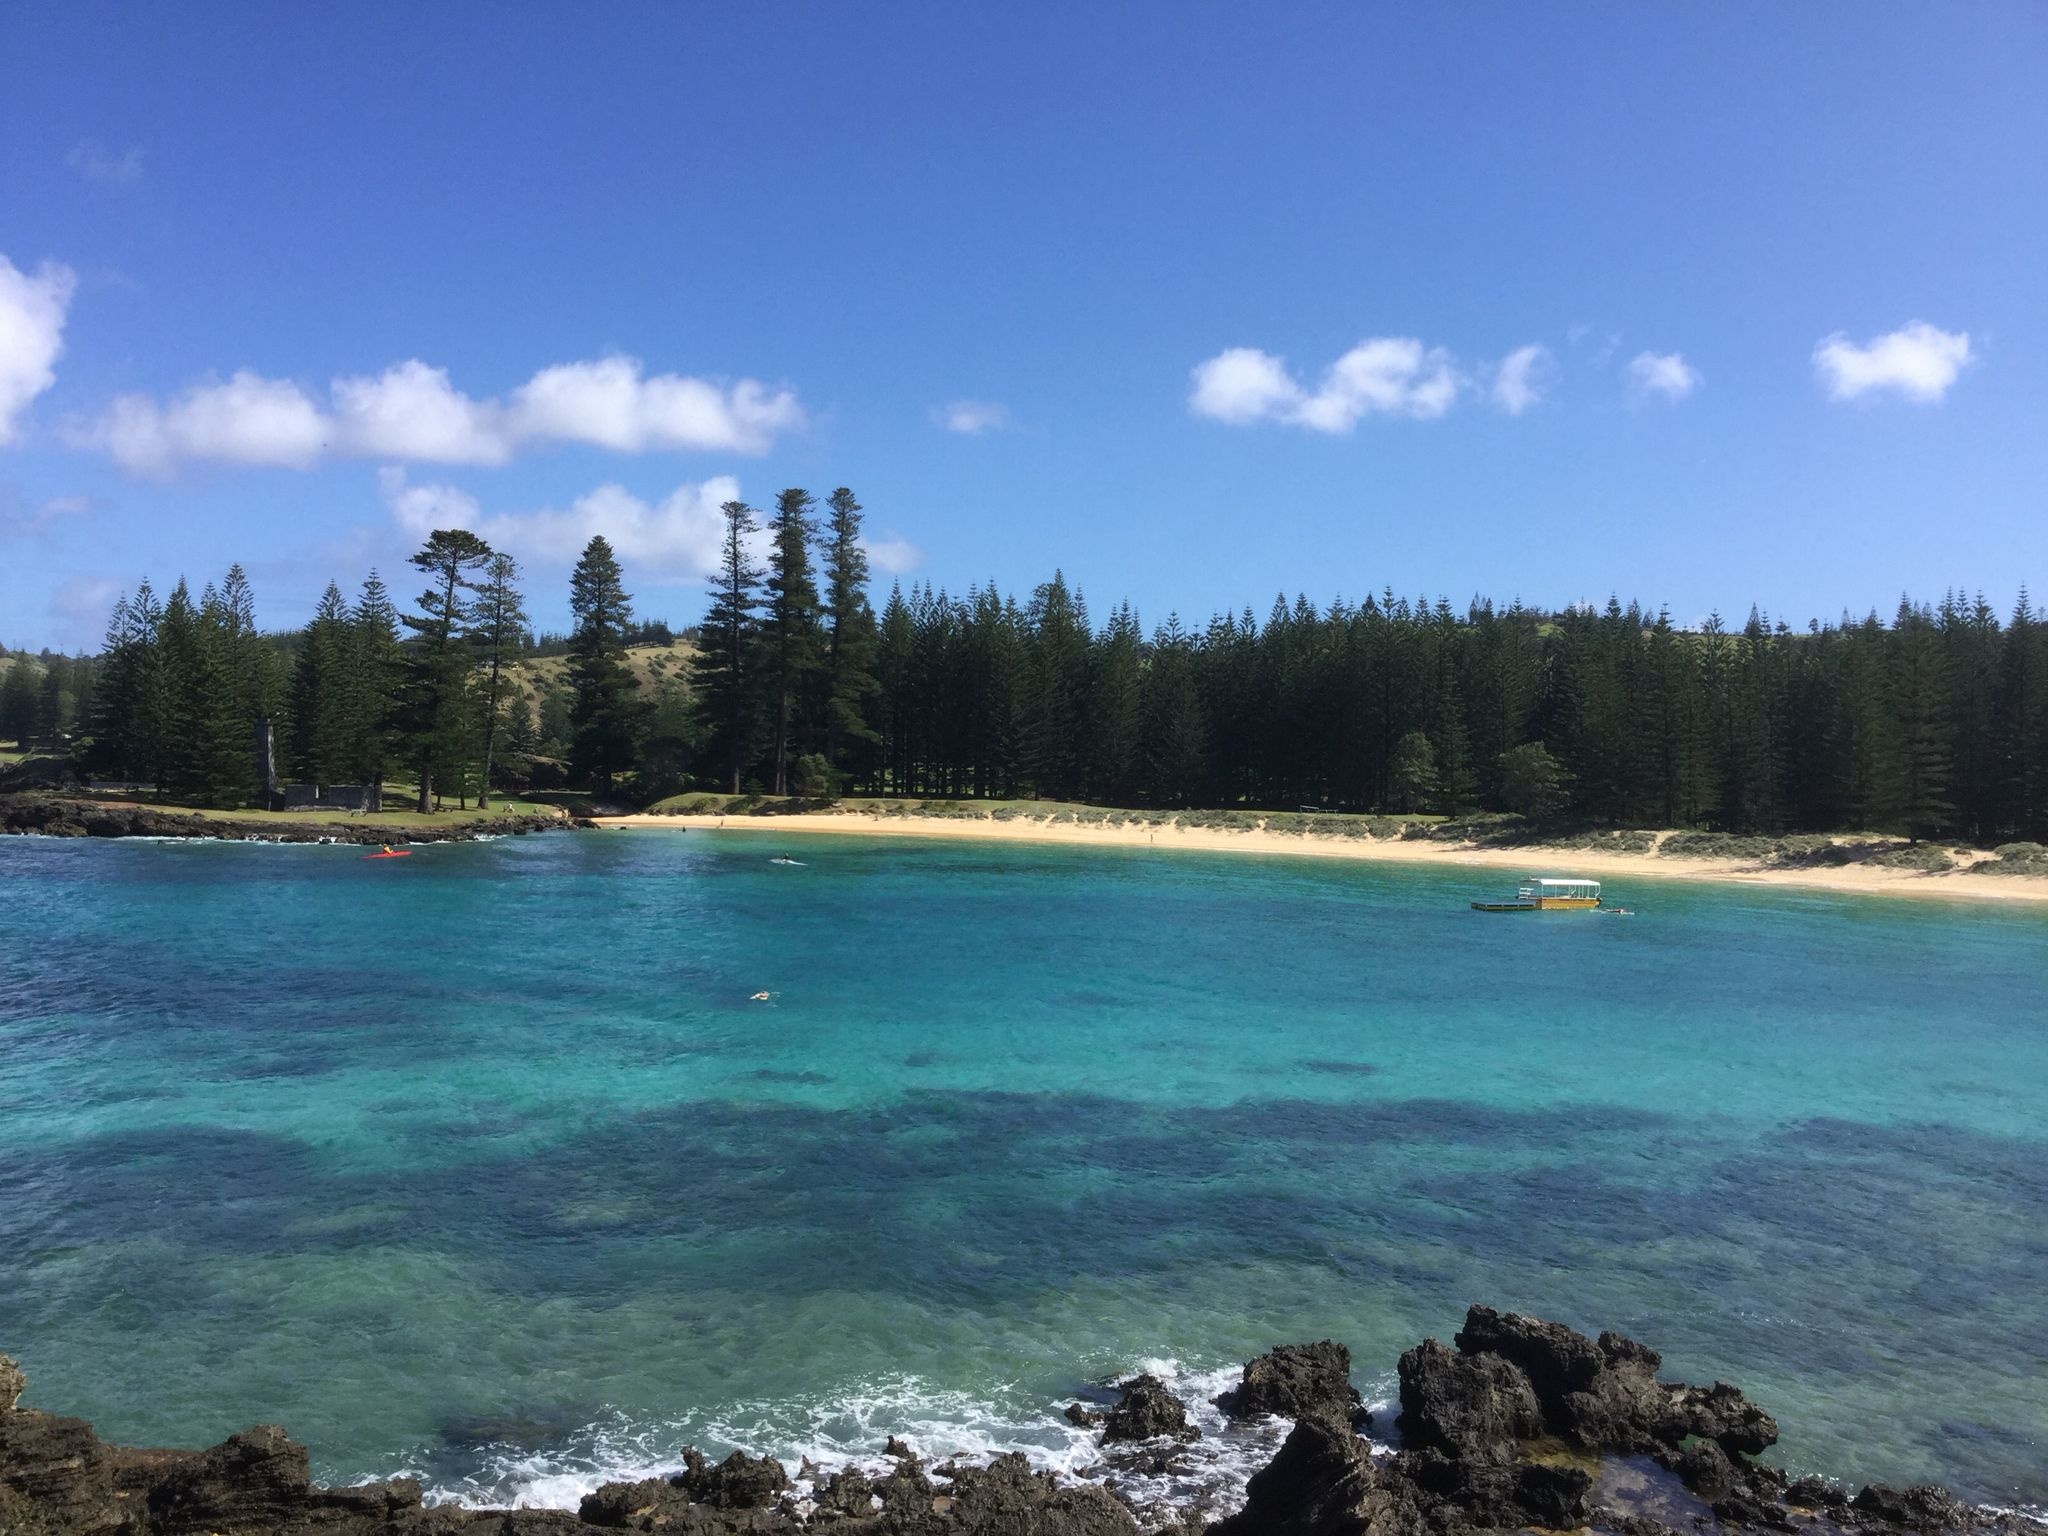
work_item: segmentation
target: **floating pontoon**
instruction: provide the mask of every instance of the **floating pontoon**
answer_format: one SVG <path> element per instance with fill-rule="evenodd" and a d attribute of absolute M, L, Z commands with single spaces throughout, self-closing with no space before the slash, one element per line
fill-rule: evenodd
<path fill-rule="evenodd" d="M 1598 909 L 1601 904 L 1601 885 L 1597 880 L 1562 878 L 1530 878 L 1520 885 L 1513 901 L 1471 901 L 1471 908 L 1476 911 L 1509 912 Z"/>

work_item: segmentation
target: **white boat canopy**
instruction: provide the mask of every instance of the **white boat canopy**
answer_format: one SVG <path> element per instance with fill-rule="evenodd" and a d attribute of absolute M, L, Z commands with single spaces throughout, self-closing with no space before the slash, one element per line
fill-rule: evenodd
<path fill-rule="evenodd" d="M 1524 882 L 1521 894 L 1531 897 L 1599 898 L 1601 886 L 1599 881 L 1590 879 L 1538 878 L 1532 877 Z"/>

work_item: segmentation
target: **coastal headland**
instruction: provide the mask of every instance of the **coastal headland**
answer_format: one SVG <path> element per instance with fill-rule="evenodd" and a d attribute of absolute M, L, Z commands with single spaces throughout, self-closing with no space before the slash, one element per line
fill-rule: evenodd
<path fill-rule="evenodd" d="M 1845 894 L 2048 903 L 2048 850 L 2024 843 L 1994 851 L 1961 849 L 1873 835 L 1767 839 L 1655 830 L 1557 835 L 1493 831 L 1361 817 L 1113 811 L 1079 808 L 981 807 L 960 801 L 937 813 L 910 805 L 869 802 L 859 806 L 759 812 L 678 811 L 596 817 L 598 826 L 1003 841 L 1105 848 L 1143 848 L 1252 855 L 1280 855 L 1473 868 L 1512 875 L 1569 873 L 1601 878 L 1706 880 L 1833 891 Z"/>
<path fill-rule="evenodd" d="M 1560 1324 L 1474 1305 L 1450 1347 L 1430 1338 L 1400 1356 L 1398 1414 L 1370 1413 L 1350 1381 L 1350 1351 L 1335 1341 L 1280 1346 L 1246 1364 L 1239 1384 L 1216 1399 L 1228 1426 L 1292 1421 L 1279 1450 L 1226 1508 L 1133 1501 L 1121 1490 L 1166 1471 L 1199 1433 L 1184 1402 L 1147 1374 L 1104 1385 L 1066 1410 L 1073 1423 L 1100 1430 L 1098 1463 L 1071 1477 L 1033 1468 L 1022 1454 L 931 1464 L 895 1437 L 866 1461 L 828 1469 L 734 1451 L 719 1463 L 683 1446 L 670 1473 L 596 1487 L 574 1511 L 429 1505 L 411 1478 L 332 1488 L 312 1483 L 307 1450 L 276 1426 L 254 1426 L 203 1452 L 109 1446 L 82 1420 L 18 1405 L 28 1381 L 12 1360 L 0 1354 L 0 1531 L 10 1536 L 533 1536 L 601 1529 L 730 1536 L 823 1530 L 854 1536 L 1132 1536 L 1142 1531 L 1214 1536 L 1450 1536 L 1479 1531 L 1584 1530 L 1616 1536 L 1807 1531 L 1823 1536 L 1959 1533 L 2011 1536 L 2038 1527 L 2021 1514 L 1970 1507 L 1936 1486 L 1844 1488 L 1821 1477 L 1794 1477 L 1758 1459 L 1779 1439 L 1776 1419 L 1733 1386 L 1663 1382 L 1655 1350 L 1611 1331 L 1593 1339 Z"/>
<path fill-rule="evenodd" d="M 371 845 L 393 842 L 432 843 L 526 834 L 567 826 L 571 819 L 559 811 L 543 810 L 398 818 L 354 817 L 337 814 L 301 816 L 250 811 L 208 811 L 128 801 L 33 794 L 0 794 L 0 833 L 60 837 L 121 838 L 133 837 Z"/>

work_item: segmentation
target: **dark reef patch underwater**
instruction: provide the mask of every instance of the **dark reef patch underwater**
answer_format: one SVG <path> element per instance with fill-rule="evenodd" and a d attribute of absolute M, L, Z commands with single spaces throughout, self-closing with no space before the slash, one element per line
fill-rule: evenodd
<path fill-rule="evenodd" d="M 1014 1452 L 1068 1477 L 1104 1454 L 1066 1405 L 1116 1406 L 1095 1384 L 1149 1374 L 1190 1407 L 1192 1474 L 1119 1468 L 1120 1489 L 1183 1500 L 1234 1489 L 1280 1450 L 1207 1405 L 1275 1339 L 1344 1339 L 1367 1400 L 1394 1399 L 1402 1353 L 1476 1297 L 1657 1342 L 1679 1378 L 1740 1381 L 1785 1427 L 1763 1460 L 1790 1476 L 1947 1485 L 1975 1505 L 2048 1506 L 2048 920 L 2042 913 L 1670 883 L 1626 893 L 1637 922 L 1484 923 L 1464 910 L 1472 879 L 1439 870 L 1126 852 L 791 839 L 804 879 L 768 867 L 745 837 L 651 832 L 420 848 L 396 881 L 342 848 L 0 840 L 0 1340 L 58 1406 L 122 1445 L 211 1445 L 253 1419 L 290 1426 L 325 1484 L 416 1473 L 431 1495 L 573 1507 L 603 1483 L 675 1470 L 679 1446 L 841 1466 L 902 1435 L 933 1460 Z M 1601 1473 L 1672 1493 L 1676 1471 L 1618 1461 Z"/>

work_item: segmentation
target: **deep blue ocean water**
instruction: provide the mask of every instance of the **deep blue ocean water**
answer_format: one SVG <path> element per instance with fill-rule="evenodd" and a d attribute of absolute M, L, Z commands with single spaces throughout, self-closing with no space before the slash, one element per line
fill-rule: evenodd
<path fill-rule="evenodd" d="M 1669 882 L 1608 883 L 1640 915 L 1479 916 L 1464 904 L 1501 883 L 1486 872 L 1155 852 L 653 831 L 512 839 L 366 863 L 355 849 L 0 840 L 0 1342 L 31 1374 L 30 1404 L 82 1414 L 127 1443 L 203 1444 L 257 1420 L 285 1423 L 331 1479 L 416 1470 L 444 1491 L 560 1500 L 616 1471 L 673 1462 L 677 1446 L 856 1456 L 898 1431 L 936 1452 L 1017 1446 L 1058 1465 L 1090 1459 L 1057 1410 L 1090 1381 L 1155 1361 L 1195 1396 L 1275 1341 L 1345 1339 L 1368 1397 L 1390 1395 L 1396 1355 L 1479 1300 L 1636 1335 L 1664 1351 L 1668 1375 L 1736 1381 L 1784 1421 L 1783 1464 L 1851 1479 L 1939 1479 L 1996 1502 L 2048 1503 L 2048 911 Z"/>

